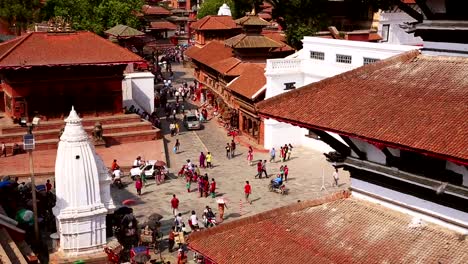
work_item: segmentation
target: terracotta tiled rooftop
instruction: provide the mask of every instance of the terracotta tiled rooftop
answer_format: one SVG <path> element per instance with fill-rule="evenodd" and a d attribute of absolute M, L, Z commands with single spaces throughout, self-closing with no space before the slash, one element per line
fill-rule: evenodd
<path fill-rule="evenodd" d="M 178 27 L 174 24 L 168 21 L 154 21 L 150 23 L 150 29 L 161 29 L 176 30 L 177 28 Z"/>
<path fill-rule="evenodd" d="M 85 31 L 70 33 L 58 33 L 36 32 L 28 33 L 22 36 L 0 44 L 0 68 L 10 68 L 51 65 L 69 65 L 96 64 L 100 65 L 111 64 L 123 64 L 144 61 L 141 57 L 93 33 Z"/>
<path fill-rule="evenodd" d="M 284 34 L 280 32 L 276 31 L 271 31 L 263 30 L 261 34 L 277 42 L 282 44 L 282 46 L 273 50 L 274 51 L 294 51 L 294 49 L 290 46 L 286 44 L 286 38 Z"/>
<path fill-rule="evenodd" d="M 189 248 L 201 253 L 216 263 L 245 264 L 269 263 L 267 264 L 345 263 L 465 263 L 468 258 L 468 241 L 458 234 L 431 224 L 425 224 L 421 227 L 413 227 L 411 216 L 368 202 L 351 197 L 347 198 L 348 192 L 316 200 L 303 202 L 265 212 L 260 214 L 223 224 L 213 228 L 191 234 L 188 239 Z"/>
<path fill-rule="evenodd" d="M 228 58 L 233 57 L 233 50 L 229 47 L 225 46 L 222 42 L 216 41 L 212 41 L 207 44 L 201 48 L 193 47 L 189 48 L 185 53 L 185 55 L 208 66 Z"/>
<path fill-rule="evenodd" d="M 170 11 L 160 6 L 143 5 L 142 10 L 145 15 L 163 15 L 168 16 L 172 14 Z"/>
<path fill-rule="evenodd" d="M 404 149 L 455 161 L 460 164 L 468 165 L 468 58 L 456 57 L 442 57 L 421 55 L 418 51 L 412 51 L 329 78 L 268 99 L 257 104 L 258 110 L 262 116 L 304 127 L 329 131 L 396 148 Z"/>
<path fill-rule="evenodd" d="M 224 41 L 224 43 L 228 46 L 236 49 L 239 48 L 279 48 L 285 45 L 262 35 L 257 35 L 239 34 Z"/>
<path fill-rule="evenodd" d="M 242 62 L 238 59 L 234 57 L 230 57 L 223 60 L 221 60 L 210 65 L 210 67 L 211 67 L 220 73 L 225 75 L 227 72 L 235 67 Z"/>
<path fill-rule="evenodd" d="M 203 17 L 203 18 L 192 23 L 190 27 L 196 30 L 223 30 L 238 29 L 240 28 L 234 21 L 231 16 L 220 16 L 210 15 Z"/>
<path fill-rule="evenodd" d="M 247 98 L 252 99 L 266 84 L 265 72 L 265 68 L 264 64 L 260 65 L 251 63 L 245 63 L 248 64 L 244 68 L 244 70 L 240 76 L 231 83 L 228 87 L 231 90 Z"/>

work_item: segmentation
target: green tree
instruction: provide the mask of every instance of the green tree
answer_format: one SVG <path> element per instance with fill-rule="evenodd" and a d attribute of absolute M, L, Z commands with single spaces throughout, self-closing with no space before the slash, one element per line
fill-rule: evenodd
<path fill-rule="evenodd" d="M 70 19 L 72 22 L 72 27 L 77 30 L 89 30 L 101 35 L 105 30 L 118 24 L 124 24 L 135 28 L 139 28 L 140 24 L 139 20 L 136 16 L 136 12 L 140 12 L 144 2 L 141 0 L 48 0 L 45 7 L 42 10 L 43 18 L 47 20 L 53 17 L 60 16 Z"/>
<path fill-rule="evenodd" d="M 40 17 L 39 12 L 41 5 L 40 0 L 0 0 L 0 17 L 6 20 L 11 26 L 15 25 L 18 34 L 21 30 L 25 30 L 30 23 L 38 21 Z"/>

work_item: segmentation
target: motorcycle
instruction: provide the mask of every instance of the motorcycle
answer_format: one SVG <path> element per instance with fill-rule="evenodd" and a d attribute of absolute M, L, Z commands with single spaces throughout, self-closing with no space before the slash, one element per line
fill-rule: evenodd
<path fill-rule="evenodd" d="M 271 192 L 275 192 L 279 193 L 283 195 L 286 195 L 288 192 L 288 190 L 284 184 L 279 185 L 275 184 L 272 180 L 268 186 L 269 191 Z"/>
<path fill-rule="evenodd" d="M 205 217 L 204 215 L 203 220 L 203 221 L 205 228 L 213 227 L 218 225 L 217 220 L 216 222 L 216 217 L 212 216 L 213 217 Z"/>
<path fill-rule="evenodd" d="M 124 184 L 123 184 L 121 179 L 119 178 L 114 178 L 113 181 L 113 185 L 119 189 L 120 189 L 124 188 Z"/>

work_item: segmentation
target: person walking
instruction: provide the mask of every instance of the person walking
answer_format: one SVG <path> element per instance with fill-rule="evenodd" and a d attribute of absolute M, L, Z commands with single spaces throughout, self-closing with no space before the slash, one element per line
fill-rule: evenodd
<path fill-rule="evenodd" d="M 198 186 L 199 196 L 200 198 L 203 197 L 204 185 L 204 178 L 200 175 L 198 178 Z"/>
<path fill-rule="evenodd" d="M 207 174 L 205 174 L 204 179 L 204 197 L 207 198 L 210 190 L 210 184 L 209 179 Z"/>
<path fill-rule="evenodd" d="M 174 147 L 174 154 L 177 154 L 178 150 L 179 152 L 180 144 L 179 139 L 176 139 L 176 141 Z"/>
<path fill-rule="evenodd" d="M 286 183 L 288 178 L 289 169 L 287 165 L 285 165 L 283 169 L 284 169 L 284 179 Z"/>
<path fill-rule="evenodd" d="M 178 215 L 178 211 L 179 201 L 175 194 L 173 194 L 173 197 L 170 202 L 171 204 L 172 212 L 174 216 L 177 216 Z"/>
<path fill-rule="evenodd" d="M 169 126 L 170 131 L 171 135 L 172 138 L 175 134 L 175 123 L 171 123 Z"/>
<path fill-rule="evenodd" d="M 249 200 L 249 197 L 251 193 L 251 187 L 249 183 L 249 181 L 244 182 L 246 183 L 244 187 L 244 191 L 246 203 L 247 202 L 251 204 L 253 203 Z"/>
<path fill-rule="evenodd" d="M 231 148 L 229 143 L 227 143 L 225 147 L 226 152 L 226 156 L 229 160 L 231 156 L 230 151 L 231 153 Z"/>
<path fill-rule="evenodd" d="M 262 163 L 262 162 L 260 159 L 257 163 L 257 175 L 254 177 L 257 178 L 257 177 L 261 179 L 262 177 L 262 171 L 263 173 L 262 166 L 263 168 Z"/>
<path fill-rule="evenodd" d="M 180 130 L 179 124 L 176 122 L 175 125 L 175 135 L 178 135 Z"/>
<path fill-rule="evenodd" d="M 268 175 L 266 169 L 266 160 L 263 160 L 262 165 L 262 173 L 264 173 L 266 178 L 268 178 Z M 260 177 L 261 179 L 261 176 Z"/>
<path fill-rule="evenodd" d="M 253 156 L 253 151 L 250 145 L 249 148 L 247 156 L 248 165 L 251 166 L 252 166 Z"/>
<path fill-rule="evenodd" d="M 0 156 L 2 156 L 6 157 L 7 155 L 7 148 L 5 143 L 3 141 L 1 144 L 1 154 Z"/>
<path fill-rule="evenodd" d="M 210 185 L 210 194 L 212 198 L 215 198 L 216 194 L 215 195 L 216 187 L 216 183 L 214 178 L 212 178 L 212 181 Z"/>
<path fill-rule="evenodd" d="M 191 181 L 190 177 L 187 177 L 186 180 L 186 188 L 188 193 L 192 192 L 191 191 Z"/>
<path fill-rule="evenodd" d="M 137 177 L 137 179 L 135 183 L 135 187 L 137 191 L 137 194 L 140 195 L 141 195 L 141 190 L 143 185 L 142 181 L 140 177 Z"/>
<path fill-rule="evenodd" d="M 231 151 L 230 155 L 231 153 L 231 158 L 234 158 L 235 154 L 236 144 L 233 139 L 231 142 Z"/>
<path fill-rule="evenodd" d="M 173 252 L 173 250 L 175 243 L 175 231 L 176 227 L 174 226 L 172 226 L 168 236 L 169 252 Z"/>
<path fill-rule="evenodd" d="M 212 156 L 211 152 L 207 152 L 206 157 L 206 167 L 209 168 L 213 168 L 212 165 Z"/>
<path fill-rule="evenodd" d="M 290 160 L 291 155 L 293 147 L 290 143 L 288 146 L 287 160 Z"/>
<path fill-rule="evenodd" d="M 283 165 L 279 167 L 281 168 L 279 169 L 280 171 L 280 176 L 283 181 L 284 177 L 284 166 Z"/>
<path fill-rule="evenodd" d="M 274 146 L 270 151 L 270 162 L 274 162 L 275 161 L 275 157 L 276 153 Z"/>
<path fill-rule="evenodd" d="M 228 208 L 226 203 L 224 199 L 222 198 L 221 198 L 216 202 L 218 203 L 218 207 L 219 217 L 221 221 L 224 220 L 224 213 L 226 207 L 226 209 Z"/>
<path fill-rule="evenodd" d="M 334 180 L 333 186 L 337 186 L 338 188 L 339 184 L 339 181 L 338 168 L 335 167 L 335 170 L 332 175 L 333 176 L 333 180 Z"/>
<path fill-rule="evenodd" d="M 205 168 L 206 167 L 205 164 L 205 160 L 206 158 L 203 152 L 202 151 L 199 157 L 199 165 L 201 168 Z"/>
<path fill-rule="evenodd" d="M 199 228 L 198 222 L 198 218 L 195 211 L 193 210 L 192 210 L 190 218 L 192 231 L 197 231 Z"/>

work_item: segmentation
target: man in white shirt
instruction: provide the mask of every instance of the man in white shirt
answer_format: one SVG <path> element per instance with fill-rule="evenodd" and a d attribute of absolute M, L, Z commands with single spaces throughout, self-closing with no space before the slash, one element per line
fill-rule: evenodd
<path fill-rule="evenodd" d="M 135 168 L 136 167 L 140 167 L 141 165 L 141 158 L 139 155 L 133 163 L 133 167 Z"/>
<path fill-rule="evenodd" d="M 194 230 L 195 230 L 199 229 L 198 223 L 198 219 L 196 214 L 195 211 L 192 211 L 192 215 L 190 216 L 191 224 Z"/>

